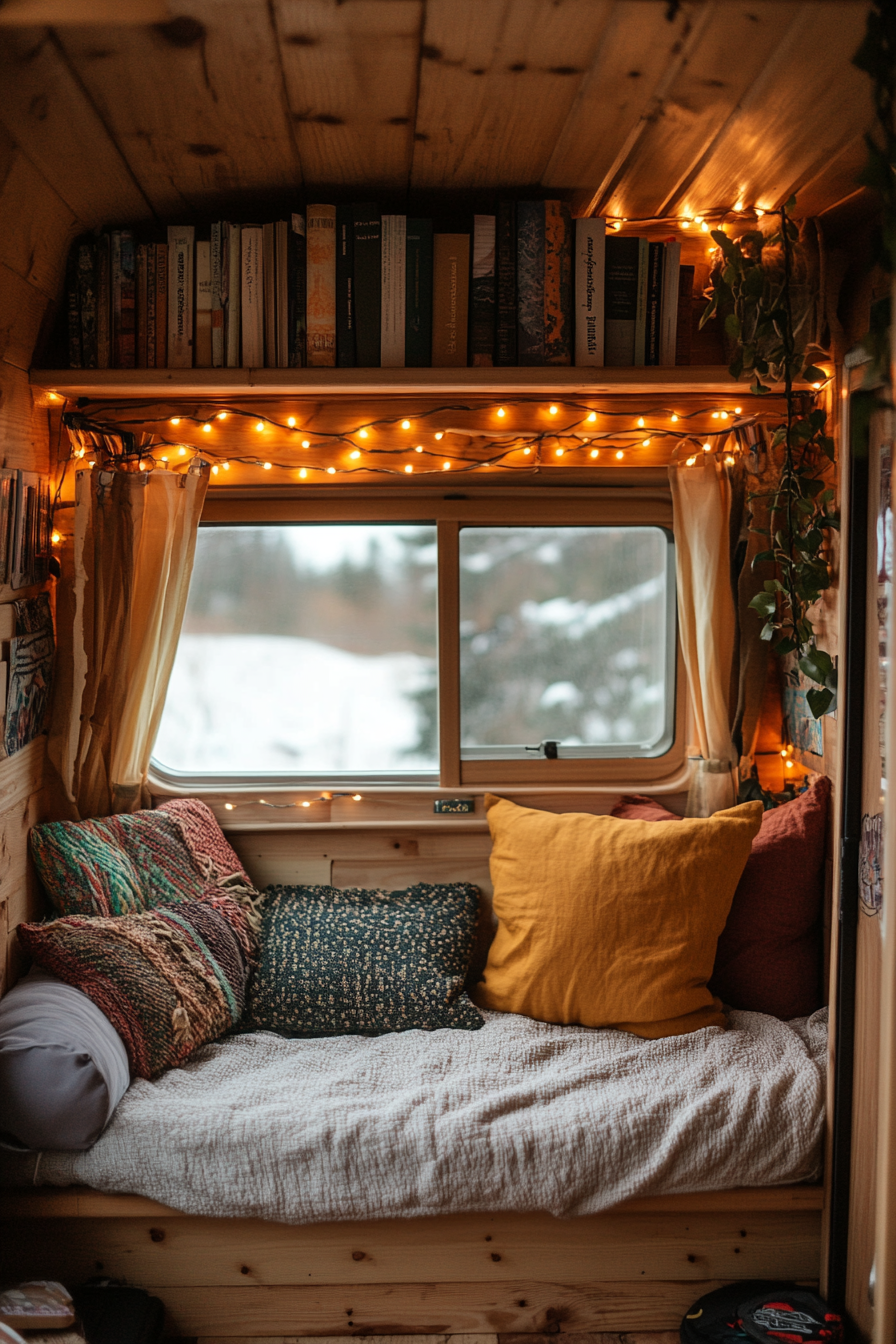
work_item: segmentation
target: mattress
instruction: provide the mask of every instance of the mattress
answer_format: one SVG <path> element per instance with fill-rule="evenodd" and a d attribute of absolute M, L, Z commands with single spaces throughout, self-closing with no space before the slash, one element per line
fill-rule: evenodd
<path fill-rule="evenodd" d="M 814 1181 L 821 1172 L 827 1026 L 825 1010 L 787 1024 L 760 1014 L 732 1011 L 729 1029 L 711 1028 L 651 1042 L 618 1031 L 544 1025 L 516 1015 L 488 1013 L 482 1031 L 413 1031 L 385 1036 L 295 1040 L 261 1032 L 237 1036 L 203 1048 L 188 1064 L 153 1081 L 134 1079 L 102 1137 L 88 1152 L 43 1153 L 33 1179 L 46 1185 L 84 1184 L 101 1191 L 138 1193 L 190 1214 L 260 1218 L 293 1224 L 433 1215 L 469 1211 L 545 1211 L 562 1217 L 596 1212 L 629 1197 Z"/>

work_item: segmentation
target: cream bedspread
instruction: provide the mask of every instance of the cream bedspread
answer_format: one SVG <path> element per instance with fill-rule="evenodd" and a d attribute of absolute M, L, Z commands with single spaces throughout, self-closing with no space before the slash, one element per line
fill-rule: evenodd
<path fill-rule="evenodd" d="M 733 1012 L 729 1031 L 713 1028 L 652 1043 L 615 1031 L 544 1025 L 516 1015 L 487 1014 L 481 1031 L 415 1031 L 376 1038 L 290 1040 L 266 1033 L 241 1036 L 204 1048 L 189 1064 L 154 1081 L 134 1080 L 102 1138 L 86 1153 L 44 1153 L 36 1177 L 43 1184 L 83 1183 L 103 1191 L 140 1193 L 192 1214 L 265 1218 L 290 1223 L 402 1217 L 485 1210 L 547 1211 L 560 1216 L 593 1213 L 631 1196 L 808 1181 L 819 1176 L 824 1108 L 826 1012 L 786 1024 L 760 1014 Z"/>

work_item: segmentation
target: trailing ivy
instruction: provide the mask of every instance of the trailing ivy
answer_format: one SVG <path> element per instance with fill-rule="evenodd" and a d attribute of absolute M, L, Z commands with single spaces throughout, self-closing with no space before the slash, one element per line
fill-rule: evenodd
<path fill-rule="evenodd" d="M 770 544 L 754 558 L 753 565 L 772 560 L 778 576 L 769 580 L 749 604 L 764 622 L 761 634 L 781 657 L 796 654 L 800 670 L 817 685 L 806 694 L 810 710 L 817 719 L 834 707 L 837 673 L 830 655 L 818 648 L 811 609 L 832 582 L 824 552 L 829 533 L 840 525 L 833 507 L 834 493 L 824 476 L 834 457 L 834 440 L 826 434 L 826 413 L 805 393 L 794 390 L 795 381 L 820 382 L 827 376 L 804 358 L 805 343 L 797 340 L 794 319 L 793 284 L 794 259 L 800 248 L 798 230 L 791 217 L 793 198 L 779 211 L 780 226 L 771 236 L 752 230 L 734 241 L 719 229 L 711 234 L 721 252 L 721 264 L 712 271 L 712 292 L 700 325 L 716 314 L 724 314 L 725 333 L 735 342 L 737 351 L 728 371 L 736 380 L 751 374 L 753 394 L 769 393 L 773 382 L 784 382 L 786 421 L 775 430 L 770 449 L 782 463 L 774 488 L 750 497 L 768 497 L 769 525 L 761 530 Z"/>

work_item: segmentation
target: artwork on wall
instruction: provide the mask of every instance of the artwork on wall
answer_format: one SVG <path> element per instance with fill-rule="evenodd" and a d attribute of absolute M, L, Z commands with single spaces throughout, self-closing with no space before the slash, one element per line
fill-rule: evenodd
<path fill-rule="evenodd" d="M 814 718 L 807 703 L 805 686 L 786 684 L 783 693 L 786 732 L 790 742 L 796 750 L 821 756 L 823 752 L 822 720 Z"/>
<path fill-rule="evenodd" d="M 883 828 L 883 816 L 878 813 L 873 815 L 865 814 L 862 819 L 862 829 L 860 845 L 860 897 L 862 912 L 868 915 L 877 915 L 880 911 L 882 900 L 882 875 L 883 859 L 882 850 Z"/>

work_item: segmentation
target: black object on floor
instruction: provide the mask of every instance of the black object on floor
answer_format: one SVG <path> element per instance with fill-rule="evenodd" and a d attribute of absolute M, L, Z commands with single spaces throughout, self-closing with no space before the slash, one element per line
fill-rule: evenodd
<path fill-rule="evenodd" d="M 740 1306 L 744 1301 L 754 1299 L 759 1295 L 782 1291 L 782 1283 L 768 1280 L 750 1280 L 722 1287 L 701 1297 L 689 1310 L 681 1322 L 680 1333 L 682 1344 L 741 1344 L 749 1339 L 740 1323 Z"/>
<path fill-rule="evenodd" d="M 841 1318 L 815 1293 L 780 1281 L 752 1280 L 725 1286 L 701 1297 L 687 1312 L 681 1323 L 680 1334 L 682 1344 L 828 1344 L 842 1344 L 844 1336 Z"/>
<path fill-rule="evenodd" d="M 73 1291 L 72 1296 L 89 1344 L 160 1344 L 163 1335 L 164 1309 L 162 1302 L 142 1289 L 123 1285 L 106 1280 L 88 1283 Z"/>

